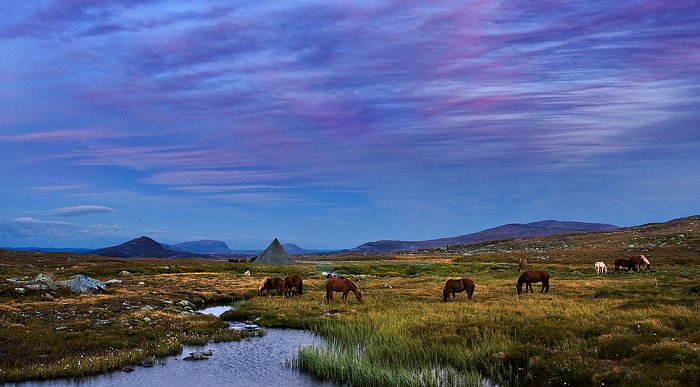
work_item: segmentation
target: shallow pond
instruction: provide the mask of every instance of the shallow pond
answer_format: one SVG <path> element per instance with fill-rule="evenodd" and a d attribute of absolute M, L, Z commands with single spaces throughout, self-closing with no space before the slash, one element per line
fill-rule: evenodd
<path fill-rule="evenodd" d="M 260 386 L 264 385 L 313 386 L 331 386 L 335 384 L 321 382 L 287 367 L 285 362 L 297 353 L 298 346 L 320 345 L 320 339 L 310 332 L 299 330 L 265 328 L 266 335 L 234 342 L 211 343 L 204 346 L 184 346 L 181 354 L 165 358 L 163 364 L 157 363 L 152 367 L 135 366 L 132 372 L 119 371 L 80 379 L 62 379 L 37 382 L 18 383 L 13 385 L 22 387 L 85 386 L 194 386 L 198 387 L 213 386 Z M 190 352 L 210 350 L 214 353 L 208 360 L 194 361 L 182 361 Z M 199 312 L 218 316 L 231 307 L 212 307 Z"/>

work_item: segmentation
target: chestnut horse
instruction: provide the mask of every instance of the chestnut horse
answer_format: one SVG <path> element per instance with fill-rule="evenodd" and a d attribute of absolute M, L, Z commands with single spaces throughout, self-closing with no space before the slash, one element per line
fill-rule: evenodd
<path fill-rule="evenodd" d="M 362 297 L 362 293 L 354 282 L 349 279 L 343 278 L 338 278 L 334 279 L 329 279 L 326 284 L 326 301 L 331 302 L 332 300 L 333 292 L 343 292 L 342 299 L 343 303 L 347 302 L 348 293 L 352 291 L 355 295 L 356 299 L 361 303 L 363 302 Z"/>
<path fill-rule="evenodd" d="M 650 270 L 651 269 L 651 265 L 649 261 L 646 256 L 642 255 L 637 255 L 639 256 L 631 256 L 627 259 L 631 262 L 641 271 L 644 267 L 641 265 L 646 265 L 646 269 Z"/>
<path fill-rule="evenodd" d="M 302 295 L 303 291 L 303 285 L 302 278 L 298 275 L 291 276 L 287 276 L 284 278 L 286 291 L 287 296 L 293 296 L 296 291 L 296 295 Z"/>
<path fill-rule="evenodd" d="M 284 279 L 277 277 L 269 277 L 263 280 L 257 293 L 258 296 L 262 296 L 265 290 L 269 291 L 268 293 L 271 297 L 271 290 L 276 290 L 276 294 L 284 297 L 284 293 L 285 283 Z"/>
<path fill-rule="evenodd" d="M 528 263 L 527 259 L 523 258 L 520 258 L 519 261 L 519 270 L 520 272 L 524 272 L 526 267 Z"/>
<path fill-rule="evenodd" d="M 631 260 L 623 258 L 619 258 L 614 261 L 615 266 L 615 271 L 619 271 L 620 266 L 621 267 L 626 267 L 628 271 L 632 270 L 637 271 L 637 267 L 636 266 Z"/>
<path fill-rule="evenodd" d="M 549 288 L 549 279 L 550 277 L 548 271 L 525 271 L 519 278 L 516 286 L 517 294 L 520 294 L 522 289 L 522 284 L 525 283 L 526 285 L 526 294 L 529 288 L 531 293 L 535 293 L 532 288 L 532 283 L 542 282 L 542 287 L 540 293 L 548 292 Z"/>
<path fill-rule="evenodd" d="M 467 296 L 468 300 L 471 300 L 473 293 L 475 289 L 475 283 L 470 279 L 463 278 L 461 279 L 448 279 L 445 284 L 443 292 L 443 300 L 448 302 L 449 295 L 452 294 L 453 299 L 456 299 L 456 292 L 460 292 L 465 291 Z"/>

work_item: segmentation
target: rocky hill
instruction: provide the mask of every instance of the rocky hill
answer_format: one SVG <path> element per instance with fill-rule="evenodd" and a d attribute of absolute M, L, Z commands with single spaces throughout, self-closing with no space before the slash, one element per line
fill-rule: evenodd
<path fill-rule="evenodd" d="M 119 245 L 95 250 L 88 252 L 88 254 L 104 256 L 128 258 L 143 258 L 147 257 L 160 258 L 171 258 L 190 257 L 197 256 L 197 254 L 173 250 L 165 247 L 160 243 L 146 236 L 141 237 L 128 241 Z"/>
<path fill-rule="evenodd" d="M 617 226 L 609 224 L 578 222 L 566 221 L 547 220 L 523 224 L 508 224 L 474 233 L 452 237 L 429 240 L 417 241 L 383 240 L 366 243 L 351 250 L 351 252 L 368 253 L 387 253 L 400 251 L 439 248 L 455 245 L 475 243 L 507 239 L 562 234 L 609 230 L 617 228 Z"/>

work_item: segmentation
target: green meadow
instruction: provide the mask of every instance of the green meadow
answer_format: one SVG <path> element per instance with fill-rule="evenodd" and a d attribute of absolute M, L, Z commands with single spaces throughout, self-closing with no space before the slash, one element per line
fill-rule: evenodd
<path fill-rule="evenodd" d="M 80 376 L 115 370 L 179 352 L 181 345 L 245 338 L 229 331 L 219 318 L 188 313 L 178 302 L 185 299 L 198 307 L 226 304 L 236 306 L 221 319 L 253 321 L 264 327 L 286 327 L 312 330 L 325 339 L 326 346 L 300 348 L 288 365 L 322 380 L 331 380 L 358 386 L 420 386 L 493 384 L 506 385 L 700 385 L 700 244 L 691 223 L 653 227 L 647 226 L 616 232 L 505 241 L 386 256 L 352 255 L 305 257 L 299 265 L 260 265 L 197 259 L 114 259 L 63 254 L 0 251 L 0 382 Z M 100 279 L 120 278 L 123 282 L 111 286 L 107 294 L 75 296 L 66 290 L 55 291 L 52 301 L 37 291 L 18 295 L 7 278 L 48 273 L 60 280 L 80 272 Z M 304 278 L 304 295 L 292 297 L 256 296 L 257 287 L 265 277 L 298 274 Z M 533 284 L 535 293 L 516 295 L 519 257 L 529 258 L 528 269 L 550 271 L 550 292 L 539 294 L 540 284 Z M 332 303 L 325 301 L 325 270 L 353 279 L 365 296 L 362 305 L 351 294 L 343 304 L 337 292 Z M 633 243 L 651 259 L 652 270 L 614 272 L 613 259 L 634 253 L 628 250 Z M 442 302 L 442 288 L 447 278 L 470 278 L 477 284 L 472 302 L 462 292 L 455 301 Z M 598 275 L 592 265 L 602 259 L 608 266 L 608 274 Z M 121 270 L 129 270 L 132 276 L 118 277 Z"/>

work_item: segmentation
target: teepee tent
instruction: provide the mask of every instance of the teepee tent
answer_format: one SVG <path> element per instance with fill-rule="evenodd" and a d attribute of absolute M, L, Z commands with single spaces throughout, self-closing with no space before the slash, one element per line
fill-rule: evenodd
<path fill-rule="evenodd" d="M 265 264 L 292 264 L 297 263 L 291 257 L 285 250 L 281 243 L 280 243 L 276 237 L 273 242 L 257 257 L 255 258 L 254 263 Z"/>

